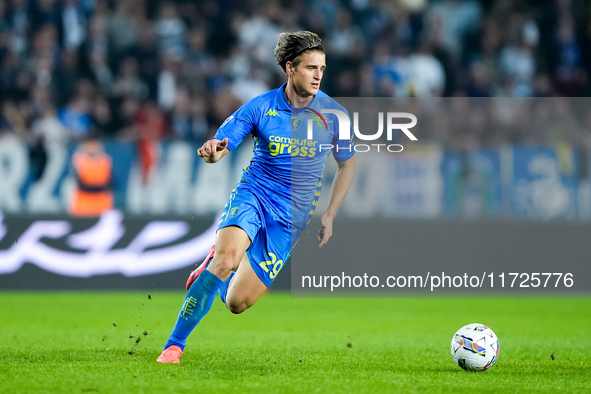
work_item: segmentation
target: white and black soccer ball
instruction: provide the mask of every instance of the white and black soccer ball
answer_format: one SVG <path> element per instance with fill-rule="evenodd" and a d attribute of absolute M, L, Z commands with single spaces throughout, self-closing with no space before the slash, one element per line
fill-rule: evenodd
<path fill-rule="evenodd" d="M 499 344 L 497 336 L 491 329 L 484 325 L 475 323 L 460 328 L 455 334 L 451 342 L 451 354 L 457 364 L 466 371 L 484 371 L 490 368 L 494 364 L 498 357 L 499 353 Z"/>

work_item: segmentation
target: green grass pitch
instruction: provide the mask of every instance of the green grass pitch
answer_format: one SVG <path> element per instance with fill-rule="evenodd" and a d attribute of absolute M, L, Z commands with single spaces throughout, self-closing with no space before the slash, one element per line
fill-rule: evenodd
<path fill-rule="evenodd" d="M 255 306 L 241 315 L 231 315 L 218 300 L 190 338 L 181 365 L 162 365 L 155 362 L 172 327 L 183 297 L 181 292 L 124 292 L 0 293 L 0 393 L 229 393 L 392 393 L 396 392 L 437 393 L 520 393 L 591 392 L 591 299 L 291 299 L 288 293 L 272 293 L 261 298 Z M 498 334 L 501 347 L 499 360 L 491 370 L 480 373 L 465 372 L 453 363 L 449 350 L 452 335 L 463 325 L 474 322 L 486 324 Z"/>

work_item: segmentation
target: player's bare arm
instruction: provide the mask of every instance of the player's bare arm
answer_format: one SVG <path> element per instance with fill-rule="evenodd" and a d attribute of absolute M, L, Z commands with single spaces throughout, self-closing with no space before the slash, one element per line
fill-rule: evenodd
<path fill-rule="evenodd" d="M 215 163 L 225 156 L 226 154 L 230 152 L 227 147 L 228 143 L 228 139 L 226 137 L 222 142 L 214 138 L 204 143 L 202 147 L 197 150 L 199 156 L 203 158 L 206 163 Z"/>
<path fill-rule="evenodd" d="M 321 218 L 320 222 L 321 226 L 318 236 L 319 247 L 321 247 L 328 242 L 332 234 L 333 221 L 341 204 L 348 192 L 354 178 L 356 167 L 356 159 L 355 156 L 344 162 L 337 162 L 338 168 L 333 182 L 329 206 Z"/>

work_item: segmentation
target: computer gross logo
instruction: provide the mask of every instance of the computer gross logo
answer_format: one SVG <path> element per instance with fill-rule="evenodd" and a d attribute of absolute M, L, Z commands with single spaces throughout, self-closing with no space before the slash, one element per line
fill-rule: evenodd
<path fill-rule="evenodd" d="M 270 155 L 274 157 L 280 154 L 290 154 L 291 156 L 310 157 L 310 158 L 316 156 L 318 141 L 315 141 L 310 138 L 291 138 L 272 135 L 269 139 L 270 142 L 268 146 L 270 153 Z M 314 110 L 307 108 L 301 113 L 313 118 L 308 120 L 308 127 L 311 128 L 311 124 L 315 121 L 319 125 L 321 129 L 328 130 L 327 122 L 321 114 Z M 298 131 L 303 122 L 301 116 L 292 114 L 290 120 L 290 124 L 292 132 Z"/>

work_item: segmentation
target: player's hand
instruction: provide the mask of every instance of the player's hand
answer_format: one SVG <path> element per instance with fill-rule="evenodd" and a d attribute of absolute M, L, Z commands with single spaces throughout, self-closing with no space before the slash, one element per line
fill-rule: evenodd
<path fill-rule="evenodd" d="M 202 147 L 197 150 L 199 156 L 203 158 L 206 162 L 210 163 L 214 163 L 218 161 L 221 157 L 220 152 L 223 152 L 227 148 L 228 142 L 228 138 L 224 138 L 224 140 L 220 141 L 216 139 L 212 139 L 204 143 Z"/>
<path fill-rule="evenodd" d="M 332 235 L 333 221 L 335 218 L 327 213 L 325 213 L 321 218 L 320 222 L 321 226 L 318 236 L 319 248 L 326 244 Z"/>

